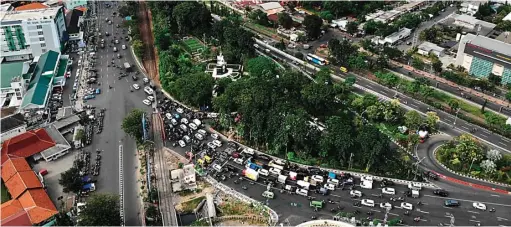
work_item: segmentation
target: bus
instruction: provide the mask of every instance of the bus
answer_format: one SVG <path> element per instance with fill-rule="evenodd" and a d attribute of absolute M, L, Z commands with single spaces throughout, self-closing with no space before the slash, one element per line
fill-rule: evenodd
<path fill-rule="evenodd" d="M 313 54 L 309 54 L 311 53 L 307 54 L 306 58 L 307 60 L 312 62 L 318 65 L 324 66 L 324 65 L 328 64 L 328 61 L 320 57 Z"/>
<path fill-rule="evenodd" d="M 321 201 L 311 201 L 310 203 L 310 207 L 312 207 L 320 209 L 323 207 L 323 202 Z"/>

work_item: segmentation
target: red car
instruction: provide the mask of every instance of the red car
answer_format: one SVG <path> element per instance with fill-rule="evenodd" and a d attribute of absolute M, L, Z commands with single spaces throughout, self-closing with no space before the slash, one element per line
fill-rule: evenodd
<path fill-rule="evenodd" d="M 233 152 L 232 155 L 233 158 L 239 158 L 240 156 L 241 155 L 237 152 Z"/>
<path fill-rule="evenodd" d="M 71 71 L 67 71 L 69 72 L 66 72 L 65 76 L 66 78 L 70 78 L 71 74 Z"/>

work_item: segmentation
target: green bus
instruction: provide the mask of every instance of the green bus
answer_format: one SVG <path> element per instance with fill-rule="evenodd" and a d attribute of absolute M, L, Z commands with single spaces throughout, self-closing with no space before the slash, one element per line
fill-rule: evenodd
<path fill-rule="evenodd" d="M 321 201 L 311 201 L 310 203 L 310 207 L 314 207 L 319 209 L 323 207 L 323 202 Z"/>

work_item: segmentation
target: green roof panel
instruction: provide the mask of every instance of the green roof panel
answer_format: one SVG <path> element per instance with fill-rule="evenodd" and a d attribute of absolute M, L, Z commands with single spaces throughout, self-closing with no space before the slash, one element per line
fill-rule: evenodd
<path fill-rule="evenodd" d="M 46 98 L 52 87 L 52 81 L 55 74 L 54 70 L 57 65 L 59 61 L 59 53 L 54 51 L 49 51 L 41 55 L 39 59 L 31 81 L 28 87 L 27 93 L 23 99 L 22 104 L 22 108 L 26 107 L 31 104 L 40 105 L 45 105 Z M 52 72 L 45 75 L 43 74 L 48 71 Z"/>
<path fill-rule="evenodd" d="M 20 61 L 16 62 L 2 63 L 0 66 L 0 72 L 1 78 L 0 82 L 1 84 L 1 88 L 7 88 L 11 86 L 11 82 L 14 77 L 18 76 L 22 76 L 23 72 L 24 63 L 23 61 Z"/>

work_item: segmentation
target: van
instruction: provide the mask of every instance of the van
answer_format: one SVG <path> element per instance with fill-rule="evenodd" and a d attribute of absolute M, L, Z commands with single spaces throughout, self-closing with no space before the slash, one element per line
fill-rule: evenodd
<path fill-rule="evenodd" d="M 353 197 L 362 197 L 362 192 L 361 192 L 357 190 L 351 190 L 350 192 L 350 196 Z"/>
<path fill-rule="evenodd" d="M 262 196 L 269 199 L 273 199 L 274 197 L 274 193 L 269 191 L 264 191 L 266 192 L 263 192 Z"/>
<path fill-rule="evenodd" d="M 374 200 L 367 199 L 363 199 L 361 202 L 362 205 L 370 207 L 374 207 L 375 205 Z"/>
<path fill-rule="evenodd" d="M 422 184 L 417 182 L 412 182 L 408 184 L 408 188 L 412 190 L 421 190 L 422 188 Z"/>
<path fill-rule="evenodd" d="M 331 184 L 328 184 L 328 183 L 324 185 L 324 188 L 329 189 L 327 190 L 334 191 L 335 189 L 335 185 Z"/>
<path fill-rule="evenodd" d="M 296 194 L 304 196 L 308 196 L 308 190 L 302 189 L 297 189 L 296 192 Z"/>
<path fill-rule="evenodd" d="M 368 189 L 372 189 L 373 185 L 372 186 L 372 181 L 362 181 L 360 185 L 361 188 Z"/>
<path fill-rule="evenodd" d="M 276 168 L 272 168 L 269 170 L 270 174 L 276 175 L 280 175 L 281 171 L 281 170 Z"/>
<path fill-rule="evenodd" d="M 339 180 L 337 179 L 328 179 L 327 182 L 329 184 L 334 184 L 332 185 L 338 186 L 339 184 Z"/>
<path fill-rule="evenodd" d="M 319 183 L 323 183 L 324 179 L 322 176 L 317 175 L 313 175 L 312 178 L 312 180 L 317 182 Z"/>
<path fill-rule="evenodd" d="M 456 200 L 445 200 L 444 205 L 448 207 L 456 207 L 460 205 L 460 203 Z"/>
<path fill-rule="evenodd" d="M 264 176 L 268 176 L 269 175 L 269 171 L 265 169 L 259 169 L 258 171 L 260 175 Z"/>
<path fill-rule="evenodd" d="M 411 196 L 413 197 L 411 198 L 419 198 L 420 196 L 420 194 L 418 190 L 412 190 Z"/>

